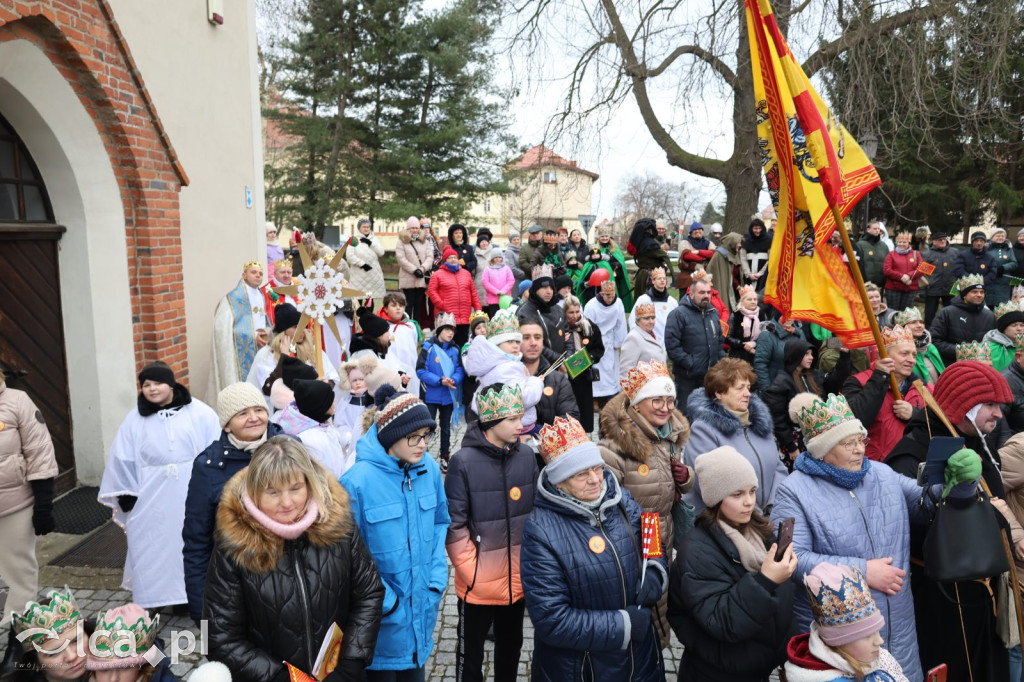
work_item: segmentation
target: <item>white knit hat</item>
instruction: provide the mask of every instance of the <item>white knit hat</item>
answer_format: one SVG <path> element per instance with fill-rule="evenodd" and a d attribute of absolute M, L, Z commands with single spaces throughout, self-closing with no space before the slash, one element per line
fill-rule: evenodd
<path fill-rule="evenodd" d="M 267 402 L 260 390 L 253 385 L 246 382 L 238 382 L 225 387 L 218 395 L 216 409 L 222 429 L 238 413 L 250 407 L 258 407 L 267 408 Z"/>

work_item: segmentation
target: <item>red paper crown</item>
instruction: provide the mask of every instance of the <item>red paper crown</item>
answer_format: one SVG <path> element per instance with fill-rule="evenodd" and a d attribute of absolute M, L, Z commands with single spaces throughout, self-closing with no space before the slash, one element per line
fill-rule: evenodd
<path fill-rule="evenodd" d="M 590 441 L 590 437 L 578 421 L 570 416 L 566 418 L 556 417 L 553 424 L 542 427 L 539 433 L 541 453 L 546 463 L 550 463 L 563 454 L 576 447 Z"/>

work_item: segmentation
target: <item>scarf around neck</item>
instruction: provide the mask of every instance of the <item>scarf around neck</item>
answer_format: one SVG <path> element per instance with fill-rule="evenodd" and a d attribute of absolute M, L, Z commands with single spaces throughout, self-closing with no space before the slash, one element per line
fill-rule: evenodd
<path fill-rule="evenodd" d="M 257 523 L 275 535 L 287 540 L 294 540 L 303 534 L 314 522 L 318 515 L 318 505 L 314 499 L 310 499 L 305 514 L 293 523 L 286 524 L 273 520 L 261 510 L 257 506 L 247 494 L 243 492 L 242 499 L 244 507 Z"/>
<path fill-rule="evenodd" d="M 750 341 L 756 341 L 760 332 L 759 316 L 760 310 L 756 307 L 750 310 L 740 307 L 739 310 L 742 316 L 742 320 L 743 338 L 749 338 Z"/>
<path fill-rule="evenodd" d="M 840 468 L 810 456 L 808 452 L 803 452 L 794 463 L 794 468 L 812 477 L 827 479 L 836 485 L 847 490 L 853 490 L 859 486 L 870 469 L 871 461 L 865 456 L 863 457 L 862 470 L 855 472 Z"/>
<path fill-rule="evenodd" d="M 251 453 L 261 445 L 267 441 L 267 431 L 265 431 L 261 437 L 255 441 L 242 441 L 236 438 L 232 433 L 227 433 L 229 442 L 236 448 L 242 451 Z"/>
<path fill-rule="evenodd" d="M 718 524 L 728 540 L 735 545 L 740 555 L 741 563 L 748 572 L 753 573 L 759 572 L 764 561 L 767 556 L 768 551 L 759 535 L 747 523 L 742 532 L 738 529 L 722 520 L 718 520 Z"/>

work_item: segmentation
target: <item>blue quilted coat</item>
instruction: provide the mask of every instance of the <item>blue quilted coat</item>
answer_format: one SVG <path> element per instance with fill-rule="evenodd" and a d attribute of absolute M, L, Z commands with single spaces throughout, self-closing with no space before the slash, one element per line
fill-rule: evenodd
<path fill-rule="evenodd" d="M 635 608 L 642 560 L 640 553 L 640 507 L 606 468 L 604 476 L 608 488 L 598 516 L 560 495 L 542 470 L 539 478 L 535 507 L 526 521 L 522 544 L 520 570 L 527 606 L 535 631 L 535 648 L 532 669 L 533 682 L 564 682 L 602 680 L 606 682 L 661 682 L 665 679 L 662 659 L 653 625 L 639 641 L 631 641 L 626 608 Z M 667 571 L 664 559 L 652 559 L 650 563 L 667 587 Z"/>
<path fill-rule="evenodd" d="M 901 475 L 886 466 L 872 462 L 863 481 L 851 491 L 836 485 L 827 479 L 810 476 L 796 470 L 784 480 L 776 495 L 772 517 L 773 523 L 787 517 L 795 517 L 793 547 L 798 559 L 798 566 L 792 577 L 803 595 L 802 578 L 821 562 L 856 566 L 866 575 L 867 559 L 893 557 L 893 565 L 907 571 L 908 575 L 900 592 L 891 597 L 872 589 L 872 595 L 886 623 L 880 634 L 885 638 L 884 646 L 896 658 L 910 682 L 923 681 L 923 673 L 919 658 L 912 596 L 909 577 L 910 539 L 910 521 L 927 523 L 931 516 L 931 505 L 919 506 L 922 490 L 914 480 Z M 808 632 L 812 618 L 807 598 L 795 598 L 794 613 L 800 632 Z"/>

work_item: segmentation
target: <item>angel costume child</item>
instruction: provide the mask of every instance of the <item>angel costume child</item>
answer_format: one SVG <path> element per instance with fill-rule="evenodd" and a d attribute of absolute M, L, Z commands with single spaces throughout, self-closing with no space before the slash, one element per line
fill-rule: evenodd
<path fill-rule="evenodd" d="M 523 433 L 529 433 L 537 422 L 536 406 L 543 394 L 544 385 L 543 378 L 531 376 L 521 361 L 520 345 L 522 340 L 518 320 L 514 312 L 500 309 L 487 324 L 486 336 L 475 336 L 463 358 L 463 364 L 467 373 L 477 378 L 478 386 L 486 387 L 496 383 L 519 386 L 522 391 L 525 412 L 522 419 Z"/>
<path fill-rule="evenodd" d="M 401 389 L 401 379 L 397 372 L 381 363 L 375 355 L 365 354 L 356 359 L 343 363 L 340 384 L 341 396 L 337 401 L 333 421 L 341 439 L 346 459 L 351 458 L 354 463 L 355 444 L 365 431 L 364 416 L 367 410 L 373 407 L 373 392 L 384 383 L 389 383 L 397 389 Z"/>
<path fill-rule="evenodd" d="M 137 406 L 122 422 L 112 446 L 99 491 L 98 501 L 113 510 L 113 519 L 127 534 L 127 552 L 122 587 L 131 590 L 135 601 L 145 608 L 183 604 L 187 601 L 184 578 L 182 533 L 186 500 L 194 457 L 220 437 L 221 429 L 216 412 L 199 400 L 192 398 L 188 390 L 176 381 L 172 369 L 160 361 L 145 367 L 137 377 L 141 388 Z"/>

